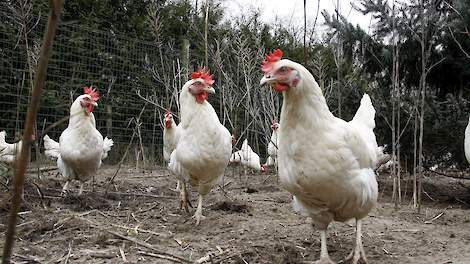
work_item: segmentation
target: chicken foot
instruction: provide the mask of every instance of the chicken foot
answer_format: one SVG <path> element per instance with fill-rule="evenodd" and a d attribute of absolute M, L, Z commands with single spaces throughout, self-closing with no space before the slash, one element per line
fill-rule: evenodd
<path fill-rule="evenodd" d="M 335 262 L 330 259 L 328 252 L 327 247 L 326 228 L 320 230 L 321 242 L 321 249 L 320 258 L 319 260 L 314 262 L 316 264 L 336 264 Z"/>
<path fill-rule="evenodd" d="M 70 181 L 66 181 L 66 182 L 63 187 L 61 193 L 63 197 L 70 195 L 70 192 L 69 187 Z M 77 196 L 82 196 L 84 189 L 84 184 L 83 182 L 79 182 L 80 188 L 79 186 L 79 190 Z"/>
<path fill-rule="evenodd" d="M 202 210 L 203 196 L 200 194 L 199 193 L 198 203 L 196 211 L 194 216 L 192 217 L 196 219 L 196 226 L 198 226 L 200 224 L 201 220 L 205 219 L 205 217 L 206 216 L 202 215 Z"/>
<path fill-rule="evenodd" d="M 84 188 L 84 182 L 80 182 L 79 185 L 80 185 L 79 189 L 78 196 L 82 196 Z"/>
<path fill-rule="evenodd" d="M 69 193 L 69 183 L 71 182 L 67 181 L 66 182 L 63 187 L 61 193 L 62 196 L 67 196 Z"/>
<path fill-rule="evenodd" d="M 176 192 L 180 192 L 181 186 L 181 181 L 179 180 L 177 180 L 177 185 L 175 189 L 171 189 L 171 188 L 169 189 Z"/>
<path fill-rule="evenodd" d="M 351 264 L 365 263 L 366 264 L 368 263 L 363 246 L 362 241 L 362 221 L 357 219 L 356 220 L 356 242 L 355 247 L 351 252 L 345 259 L 345 261 L 350 261 L 351 259 Z"/>

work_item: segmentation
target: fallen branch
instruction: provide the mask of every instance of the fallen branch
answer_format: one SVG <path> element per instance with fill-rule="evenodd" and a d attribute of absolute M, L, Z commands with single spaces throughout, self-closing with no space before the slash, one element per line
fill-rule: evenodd
<path fill-rule="evenodd" d="M 39 169 L 39 172 L 46 172 L 51 171 L 58 170 L 57 166 L 48 166 L 50 167 L 45 167 L 37 169 L 35 168 L 27 170 L 27 173 L 33 173 L 38 171 Z"/>
<path fill-rule="evenodd" d="M 178 261 L 173 258 L 169 256 L 158 254 L 147 252 L 141 251 L 137 252 L 142 255 L 143 255 L 149 256 L 161 259 L 169 260 L 175 262 L 180 262 Z M 191 261 L 190 263 L 192 263 Z"/>
<path fill-rule="evenodd" d="M 165 257 L 165 258 L 174 262 L 181 263 L 194 263 L 191 261 L 186 259 L 160 250 L 154 247 L 153 245 L 139 239 L 123 235 L 120 234 L 111 230 L 109 230 L 90 220 L 79 216 L 76 218 L 78 218 L 86 222 L 91 226 L 106 232 L 115 236 L 122 239 L 130 241 L 138 245 L 152 250 L 156 255 L 160 255 Z"/>
<path fill-rule="evenodd" d="M 424 222 L 426 224 L 430 224 L 435 220 L 436 220 L 444 215 L 445 211 L 444 211 L 440 213 L 431 219 Z"/>
<path fill-rule="evenodd" d="M 168 260 L 171 260 L 175 262 L 182 263 L 192 263 L 191 261 L 171 254 L 166 252 L 161 251 L 150 244 L 146 242 L 133 237 L 125 236 L 113 231 L 105 229 L 101 229 L 115 236 L 132 242 L 140 246 L 150 249 L 156 253 L 156 255 L 166 256 Z"/>
<path fill-rule="evenodd" d="M 470 178 L 455 176 L 456 175 L 451 175 L 436 171 L 429 169 L 430 168 L 425 168 L 427 171 L 443 176 L 456 179 L 469 180 L 470 180 Z"/>

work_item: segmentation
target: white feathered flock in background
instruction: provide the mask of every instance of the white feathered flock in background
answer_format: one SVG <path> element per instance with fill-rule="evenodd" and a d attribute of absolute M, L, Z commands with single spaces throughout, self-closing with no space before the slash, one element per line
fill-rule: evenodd
<path fill-rule="evenodd" d="M 247 139 L 245 139 L 242 144 L 242 145 L 241 149 L 233 153 L 232 154 L 230 158 L 230 163 L 239 163 L 244 167 L 252 170 L 255 172 L 266 172 L 267 168 L 266 169 L 266 165 L 261 165 L 259 155 L 255 152 L 254 152 L 249 144 Z"/>

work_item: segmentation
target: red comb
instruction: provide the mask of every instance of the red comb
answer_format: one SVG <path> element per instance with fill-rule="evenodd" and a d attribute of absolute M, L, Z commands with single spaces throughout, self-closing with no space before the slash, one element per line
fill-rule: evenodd
<path fill-rule="evenodd" d="M 93 87 L 89 87 L 85 86 L 84 89 L 84 94 L 86 94 L 90 95 L 91 99 L 96 102 L 97 101 L 99 100 L 99 94 L 97 90 L 92 88 Z"/>
<path fill-rule="evenodd" d="M 268 54 L 267 54 L 265 59 L 262 63 L 261 70 L 265 73 L 269 72 L 272 68 L 273 67 L 273 63 L 278 61 L 282 58 L 283 54 L 283 52 L 279 49 L 275 49 L 275 50 Z"/>
<path fill-rule="evenodd" d="M 211 85 L 215 82 L 212 78 L 212 75 L 210 75 L 210 71 L 204 67 L 205 68 L 199 68 L 195 73 L 194 71 L 191 75 L 192 80 L 193 79 L 202 78 L 205 83 L 205 84 L 210 86 Z"/>

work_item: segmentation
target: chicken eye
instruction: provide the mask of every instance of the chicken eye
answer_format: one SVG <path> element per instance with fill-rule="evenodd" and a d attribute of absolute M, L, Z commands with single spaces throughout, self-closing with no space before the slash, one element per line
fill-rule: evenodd
<path fill-rule="evenodd" d="M 281 73 L 286 73 L 288 71 L 287 67 L 284 66 L 280 68 L 279 71 Z"/>

